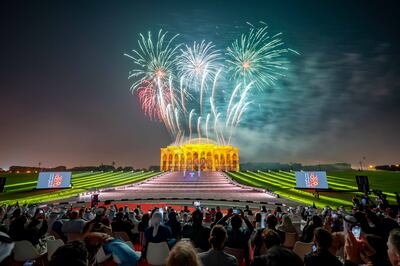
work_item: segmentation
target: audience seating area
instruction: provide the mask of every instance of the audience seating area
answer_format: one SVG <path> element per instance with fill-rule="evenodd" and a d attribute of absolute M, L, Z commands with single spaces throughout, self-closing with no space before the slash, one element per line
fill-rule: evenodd
<path fill-rule="evenodd" d="M 269 209 L 261 205 L 259 209 L 251 209 L 247 206 L 241 209 L 228 209 L 186 206 L 162 206 L 145 209 L 138 205 L 134 207 L 110 205 L 90 208 L 56 207 L 39 208 L 34 205 L 6 205 L 0 208 L 0 233 L 5 236 L 0 238 L 0 253 L 5 252 L 0 265 L 48 265 L 174 265 L 175 261 L 192 253 L 193 265 L 289 265 L 287 264 L 268 264 L 268 260 L 286 257 L 286 261 L 292 261 L 290 265 L 359 265 L 369 263 L 369 265 L 397 265 L 400 239 L 400 233 L 397 212 L 390 208 L 385 209 L 371 208 L 367 205 L 360 204 L 346 210 L 342 207 L 337 209 L 325 208 L 302 207 L 283 209 L 279 206 L 274 209 Z M 359 227 L 362 233 L 358 237 L 355 227 Z M 212 264 L 212 261 L 221 261 L 217 264 Z M 350 251 L 357 248 L 357 252 Z"/>

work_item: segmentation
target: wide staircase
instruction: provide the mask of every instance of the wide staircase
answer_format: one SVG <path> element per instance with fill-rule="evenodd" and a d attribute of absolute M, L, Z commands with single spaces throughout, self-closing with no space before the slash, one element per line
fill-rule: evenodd
<path fill-rule="evenodd" d="M 274 198 L 262 191 L 248 187 L 240 186 L 234 182 L 222 172 L 193 172 L 168 172 L 144 182 L 135 185 L 117 189 L 112 191 L 101 192 L 101 199 L 116 199 L 127 198 L 131 199 L 156 198 L 165 198 L 169 199 L 173 198 L 184 199 L 212 199 L 261 201 L 269 201 Z"/>

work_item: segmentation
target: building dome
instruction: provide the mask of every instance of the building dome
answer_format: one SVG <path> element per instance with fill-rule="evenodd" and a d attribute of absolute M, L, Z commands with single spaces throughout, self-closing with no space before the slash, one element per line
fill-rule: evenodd
<path fill-rule="evenodd" d="M 194 138 L 190 139 L 186 139 L 182 144 L 182 145 L 191 144 L 207 144 L 220 145 L 217 142 L 211 139 L 203 138 Z"/>

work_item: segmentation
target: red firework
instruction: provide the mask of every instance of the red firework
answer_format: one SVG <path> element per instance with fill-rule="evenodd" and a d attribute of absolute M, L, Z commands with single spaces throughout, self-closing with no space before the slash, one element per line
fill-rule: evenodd
<path fill-rule="evenodd" d="M 171 88 L 164 86 L 159 87 L 154 84 L 156 83 L 146 80 L 140 85 L 140 86 L 137 90 L 138 95 L 142 110 L 143 110 L 144 114 L 150 118 L 150 120 L 154 120 L 162 122 L 165 110 L 161 107 L 164 105 L 164 109 L 172 100 L 171 93 Z M 160 97 L 160 89 L 162 89 L 162 100 Z M 164 102 L 162 104 L 161 100 Z"/>

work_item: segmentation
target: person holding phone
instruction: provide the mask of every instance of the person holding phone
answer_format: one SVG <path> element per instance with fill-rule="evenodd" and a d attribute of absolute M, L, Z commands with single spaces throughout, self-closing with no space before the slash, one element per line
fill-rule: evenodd
<path fill-rule="evenodd" d="M 304 260 L 304 266 L 318 266 L 322 265 L 327 266 L 342 266 L 342 264 L 338 258 L 329 251 L 333 241 L 331 233 L 322 227 L 317 227 L 314 232 L 314 240 L 313 238 L 314 244 L 313 251 L 305 255 Z"/>
<path fill-rule="evenodd" d="M 34 245 L 35 245 L 39 244 L 39 240 L 46 234 L 48 230 L 48 226 L 47 222 L 45 218 L 44 210 L 40 208 L 37 208 L 33 217 L 26 227 L 26 234 L 29 241 Z"/>
<path fill-rule="evenodd" d="M 230 222 L 231 227 L 227 227 L 228 238 L 226 242 L 226 247 L 233 249 L 238 249 L 243 250 L 244 258 L 246 262 L 246 265 L 248 265 L 250 260 L 249 255 L 248 242 L 254 230 L 253 226 L 246 216 L 242 210 L 240 214 L 235 214 L 227 215 L 221 219 L 221 221 L 217 224 L 225 224 L 225 220 L 226 221 Z M 242 227 L 243 221 L 246 225 L 246 227 Z M 238 261 L 239 265 L 241 265 L 242 261 Z"/>
<path fill-rule="evenodd" d="M 106 215 L 106 208 L 103 206 L 99 207 L 95 210 L 95 218 L 85 224 L 83 231 L 84 235 L 85 234 L 89 232 L 101 232 L 106 233 L 111 235 L 111 231 L 110 222 Z"/>

